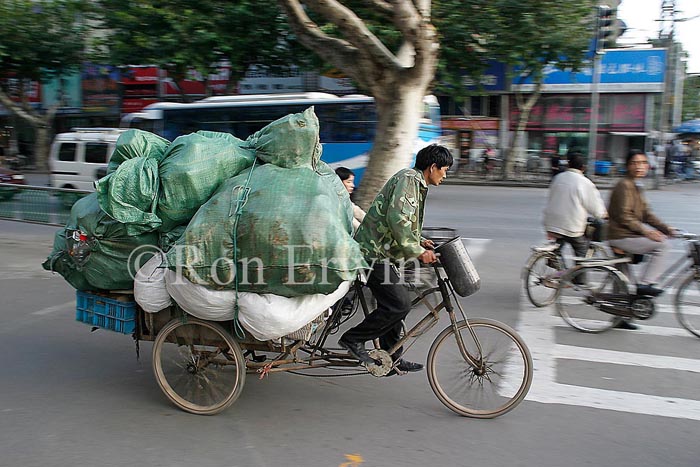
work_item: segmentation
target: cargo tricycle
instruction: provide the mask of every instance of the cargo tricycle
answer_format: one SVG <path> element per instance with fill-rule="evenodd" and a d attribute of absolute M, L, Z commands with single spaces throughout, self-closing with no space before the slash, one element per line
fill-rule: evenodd
<path fill-rule="evenodd" d="M 493 418 L 512 410 L 525 398 L 532 380 L 532 359 L 526 344 L 512 328 L 493 319 L 467 317 L 456 295 L 466 296 L 478 290 L 479 280 L 460 237 L 456 237 L 436 247 L 440 261 L 430 267 L 435 285 L 420 289 L 408 282 L 415 294 L 412 305 L 425 307 L 427 313 L 411 329 L 405 329 L 399 342 L 391 349 L 381 350 L 376 344 L 370 355 L 376 364 L 362 364 L 337 345 L 334 335 L 352 316 L 348 309 L 337 304 L 300 330 L 276 340 L 260 341 L 245 333 L 233 321 L 217 322 L 198 319 L 173 306 L 156 313 L 145 313 L 128 293 L 100 295 L 78 291 L 78 320 L 132 334 L 137 341 L 152 341 L 152 365 L 157 383 L 170 401 L 182 410 L 195 414 L 208 415 L 217 414 L 231 405 L 242 393 L 247 373 L 263 378 L 282 371 L 314 376 L 369 375 L 381 377 L 400 372 L 391 357 L 401 346 L 405 350 L 440 321 L 441 315 L 447 315 L 449 323 L 435 338 L 429 350 L 426 365 L 428 381 L 437 398 L 447 407 L 459 415 L 478 418 Z M 370 312 L 362 280 L 357 280 L 354 285 L 356 291 L 353 311 Z"/>

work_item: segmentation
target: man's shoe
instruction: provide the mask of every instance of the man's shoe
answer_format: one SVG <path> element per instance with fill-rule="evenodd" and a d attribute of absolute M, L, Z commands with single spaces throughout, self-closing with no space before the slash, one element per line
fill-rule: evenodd
<path fill-rule="evenodd" d="M 627 319 L 623 319 L 619 323 L 614 327 L 618 329 L 629 330 L 636 330 L 640 327 Z"/>
<path fill-rule="evenodd" d="M 651 285 L 645 284 L 638 284 L 636 287 L 636 296 L 650 296 L 654 297 L 659 295 L 663 293 L 663 289 L 660 289 Z"/>
<path fill-rule="evenodd" d="M 396 368 L 404 372 L 417 372 L 422 370 L 424 366 L 423 364 L 415 362 L 411 362 L 403 359 L 399 359 L 396 365 Z"/>
<path fill-rule="evenodd" d="M 423 364 L 408 361 L 403 359 L 399 359 L 396 365 L 386 376 L 402 375 L 409 372 L 417 372 L 422 370 L 424 366 Z"/>
<path fill-rule="evenodd" d="M 363 342 L 354 342 L 348 341 L 341 337 L 338 342 L 340 346 L 348 351 L 351 356 L 358 359 L 361 363 L 368 364 L 378 364 L 375 360 L 371 358 L 369 354 L 365 348 Z"/>

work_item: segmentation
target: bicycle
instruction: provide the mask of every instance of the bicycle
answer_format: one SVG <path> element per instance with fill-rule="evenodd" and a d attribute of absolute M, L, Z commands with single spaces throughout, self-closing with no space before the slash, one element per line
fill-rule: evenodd
<path fill-rule="evenodd" d="M 522 277 L 528 298 L 535 307 L 542 307 L 552 304 L 557 299 L 559 279 L 564 272 L 570 267 L 567 263 L 562 252 L 562 245 L 555 240 L 544 245 L 531 247 L 532 253 L 523 269 Z M 601 242 L 590 241 L 585 258 L 593 258 L 597 257 L 606 258 L 610 255 L 605 246 Z"/>
<path fill-rule="evenodd" d="M 567 324 L 582 332 L 596 333 L 605 331 L 617 325 L 621 320 L 633 318 L 643 320 L 651 318 L 656 310 L 653 296 L 633 294 L 630 285 L 635 282 L 629 265 L 641 260 L 625 253 L 617 253 L 617 258 L 601 259 L 583 259 L 560 278 L 557 302 L 557 311 Z M 674 283 L 678 286 L 674 300 L 675 313 L 681 325 L 693 335 L 700 337 L 700 242 L 695 234 L 684 232 L 675 235 L 683 239 L 688 249 L 688 254 L 680 258 L 668 268 L 663 275 L 666 279 L 660 284 L 660 288 L 665 289 Z M 579 280 L 585 274 L 585 280 Z"/>
<path fill-rule="evenodd" d="M 374 349 L 369 352 L 376 364 L 362 365 L 347 352 L 326 345 L 327 340 L 350 318 L 337 303 L 328 317 L 323 316 L 301 330 L 275 341 L 259 341 L 246 334 L 245 338 L 236 338 L 227 330 L 233 323 L 215 323 L 190 317 L 171 309 L 147 315 L 149 321 L 137 329 L 137 339 L 153 341 L 153 366 L 158 384 L 171 402 L 187 412 L 209 415 L 220 412 L 232 404 L 241 393 L 247 372 L 256 372 L 261 378 L 277 372 L 288 372 L 308 376 L 346 376 L 368 374 L 378 377 L 389 375 L 396 363 L 390 358 L 402 346 L 407 349 L 438 322 L 443 310 L 447 312 L 451 323 L 436 337 L 430 348 L 427 359 L 427 374 L 430 386 L 440 401 L 451 410 L 460 415 L 477 418 L 493 418 L 514 409 L 525 397 L 531 385 L 533 372 L 531 355 L 525 343 L 513 329 L 495 320 L 480 318 L 468 320 L 458 300 L 454 300 L 461 315 L 457 315 L 453 301 L 456 293 L 465 296 L 459 277 L 450 279 L 451 273 L 433 264 L 438 285 L 417 294 L 412 305 L 424 304 L 429 312 L 390 349 Z M 460 246 L 467 254 L 460 237 L 435 248 L 443 260 L 450 245 Z M 364 313 L 370 313 L 362 291 L 364 287 L 358 280 L 355 297 Z M 434 307 L 429 299 L 438 293 L 442 300 Z M 315 370 L 336 370 L 335 374 L 313 374 Z M 361 372 L 339 373 L 349 368 L 362 368 Z"/>

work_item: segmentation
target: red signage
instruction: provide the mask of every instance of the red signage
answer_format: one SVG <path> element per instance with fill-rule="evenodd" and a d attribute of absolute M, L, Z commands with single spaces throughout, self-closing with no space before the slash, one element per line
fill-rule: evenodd
<path fill-rule="evenodd" d="M 150 98 L 128 98 L 124 97 L 122 101 L 122 105 L 121 109 L 122 113 L 127 113 L 138 112 L 147 106 L 154 103 L 158 102 L 158 99 Z"/>
<path fill-rule="evenodd" d="M 455 117 L 442 117 L 442 128 L 446 130 L 499 130 L 499 119 L 493 118 L 477 118 Z"/>

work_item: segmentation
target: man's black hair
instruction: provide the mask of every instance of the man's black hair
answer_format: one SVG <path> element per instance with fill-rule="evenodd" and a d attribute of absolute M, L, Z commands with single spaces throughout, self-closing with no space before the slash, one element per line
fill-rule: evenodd
<path fill-rule="evenodd" d="M 642 150 L 634 148 L 629 150 L 629 152 L 626 159 L 626 164 L 624 165 L 628 166 L 632 158 L 637 155 L 641 155 L 645 156 L 645 159 L 647 156 Z"/>
<path fill-rule="evenodd" d="M 585 165 L 586 161 L 582 152 L 580 151 L 572 151 L 567 155 L 568 161 L 568 167 L 573 169 L 582 170 Z"/>
<path fill-rule="evenodd" d="M 354 172 L 350 169 L 345 167 L 338 167 L 335 171 L 335 172 L 339 178 L 343 181 L 347 180 L 350 176 L 355 176 Z"/>
<path fill-rule="evenodd" d="M 434 163 L 439 168 L 446 167 L 451 167 L 453 163 L 453 157 L 449 150 L 443 146 L 435 144 L 430 145 L 425 147 L 417 153 L 414 169 L 422 171 L 427 169 Z"/>

